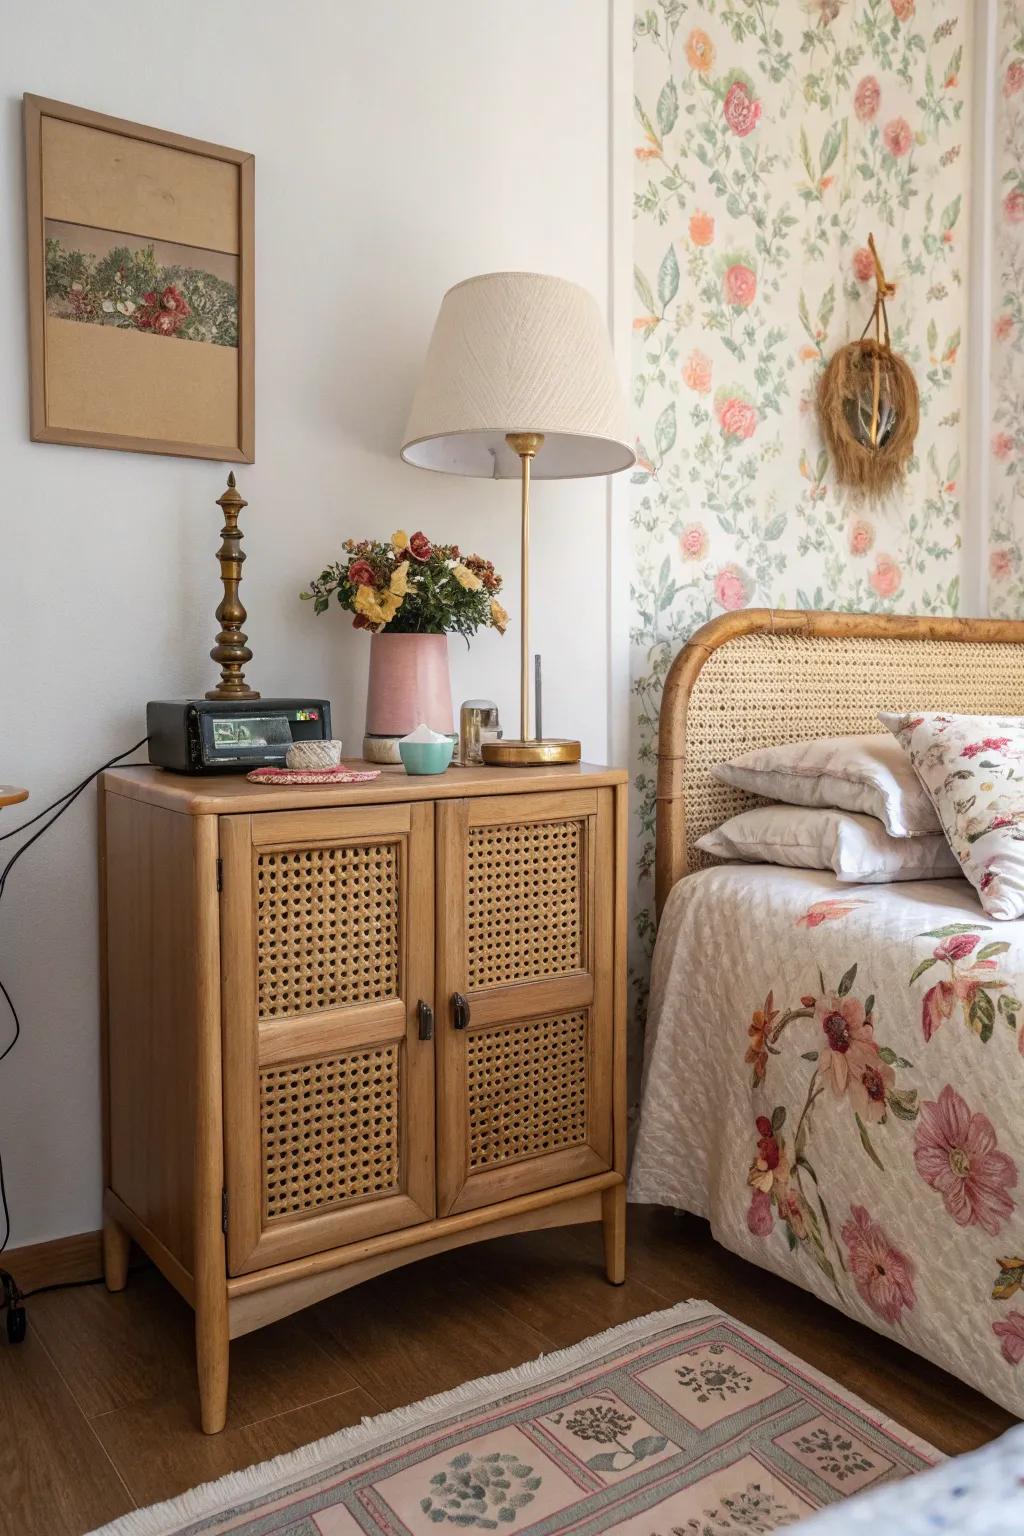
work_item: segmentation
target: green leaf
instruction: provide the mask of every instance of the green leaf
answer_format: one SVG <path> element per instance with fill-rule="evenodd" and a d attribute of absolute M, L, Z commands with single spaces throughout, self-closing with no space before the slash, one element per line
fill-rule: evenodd
<path fill-rule="evenodd" d="M 906 1059 L 898 1055 L 888 1046 L 879 1047 L 879 1054 L 882 1060 L 887 1064 L 897 1066 L 901 1068 L 913 1068 L 913 1063 Z"/>
<path fill-rule="evenodd" d="M 992 1036 L 995 1018 L 995 1006 L 989 992 L 979 988 L 971 1002 L 968 1013 L 968 1024 L 977 1033 L 983 1043 L 987 1043 Z"/>
<path fill-rule="evenodd" d="M 911 1122 L 917 1119 L 919 1111 L 918 1104 L 918 1091 L 914 1089 L 898 1090 L 894 1089 L 889 1092 L 886 1102 L 889 1108 L 898 1119 Z"/>
<path fill-rule="evenodd" d="M 652 289 L 647 279 L 639 267 L 634 267 L 634 282 L 637 293 L 647 313 L 656 313 L 656 305 Z"/>
<path fill-rule="evenodd" d="M 865 1001 L 864 1009 L 866 1017 L 872 1016 L 875 1000 L 875 994 L 871 993 Z"/>
<path fill-rule="evenodd" d="M 823 178 L 837 157 L 842 143 L 843 133 L 843 127 L 841 123 L 835 123 L 829 130 L 825 137 L 821 150 L 820 161 L 820 173 Z"/>
<path fill-rule="evenodd" d="M 617 1458 L 622 1452 L 601 1452 L 587 1459 L 586 1466 L 591 1470 L 597 1472 L 606 1472 L 614 1470 Z"/>
<path fill-rule="evenodd" d="M 1006 1300 L 1012 1297 L 1024 1284 L 1024 1261 L 1010 1261 L 1003 1259 L 997 1261 L 1000 1266 L 1000 1273 L 993 1287 L 992 1296 L 993 1300 Z"/>
<path fill-rule="evenodd" d="M 658 454 L 662 459 L 670 452 L 676 441 L 677 430 L 675 401 L 671 401 L 664 409 L 658 418 L 655 427 L 655 441 Z"/>
<path fill-rule="evenodd" d="M 875 1165 L 884 1173 L 884 1167 L 869 1138 L 867 1130 L 859 1114 L 855 1113 L 855 1120 L 862 1145 Z"/>
<path fill-rule="evenodd" d="M 960 212 L 962 199 L 959 193 L 949 205 L 943 210 L 940 221 L 941 229 L 945 232 L 951 230 L 957 222 Z"/>
<path fill-rule="evenodd" d="M 989 931 L 989 925 L 981 925 L 977 923 L 958 923 L 954 922 L 935 929 L 927 931 L 917 936 L 940 938 L 963 934 L 973 934 L 979 931 Z"/>
<path fill-rule="evenodd" d="M 933 318 L 929 322 L 926 335 L 928 350 L 930 354 L 934 354 L 937 350 L 938 338 L 937 326 Z"/>
<path fill-rule="evenodd" d="M 662 313 L 675 297 L 679 287 L 680 271 L 674 247 L 670 244 L 662 260 L 659 270 L 657 284 Z"/>
<path fill-rule="evenodd" d="M 780 512 L 768 522 L 764 530 L 764 538 L 766 542 L 774 541 L 781 537 L 786 528 L 788 519 L 786 512 Z"/>
<path fill-rule="evenodd" d="M 839 997 L 844 997 L 850 992 L 857 973 L 857 963 L 855 962 L 844 974 L 841 978 L 837 990 Z"/>
<path fill-rule="evenodd" d="M 815 1050 L 802 1053 L 801 1059 L 808 1061 L 814 1062 L 819 1059 L 819 1052 Z"/>
<path fill-rule="evenodd" d="M 909 979 L 908 985 L 912 985 L 922 974 L 938 962 L 933 955 L 920 962 L 911 975 Z"/>
<path fill-rule="evenodd" d="M 786 1116 L 786 1111 L 785 1107 L 780 1105 L 775 1107 L 772 1113 L 771 1118 L 772 1132 L 773 1136 L 777 1136 L 785 1124 Z"/>
<path fill-rule="evenodd" d="M 975 958 L 978 960 L 982 960 L 990 958 L 998 954 L 1005 953 L 1010 950 L 1011 946 L 1008 942 L 1002 941 L 988 943 L 977 951 Z"/>
<path fill-rule="evenodd" d="M 669 134 L 675 125 L 678 115 L 679 106 L 677 90 L 674 78 L 669 76 L 659 95 L 656 110 L 657 123 L 663 137 Z"/>

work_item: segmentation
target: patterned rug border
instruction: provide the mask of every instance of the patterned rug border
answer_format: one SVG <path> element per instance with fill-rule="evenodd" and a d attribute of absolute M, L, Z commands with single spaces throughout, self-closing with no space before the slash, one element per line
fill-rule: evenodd
<path fill-rule="evenodd" d="M 187 1527 L 227 1512 L 238 1502 L 272 1498 L 295 1482 L 325 1474 L 340 1462 L 375 1449 L 395 1435 L 404 1435 L 429 1427 L 454 1409 L 469 1413 L 507 1392 L 548 1381 L 567 1371 L 596 1362 L 627 1344 L 686 1323 L 717 1317 L 726 1318 L 767 1351 L 796 1364 L 808 1380 L 823 1388 L 838 1388 L 844 1402 L 878 1429 L 896 1437 L 905 1447 L 926 1459 L 946 1460 L 943 1453 L 815 1367 L 764 1334 L 706 1300 L 691 1299 L 667 1309 L 650 1313 L 508 1370 L 470 1381 L 456 1388 L 370 1418 L 299 1449 L 198 1486 L 170 1500 L 133 1511 L 93 1531 L 86 1536 L 174 1536 Z"/>

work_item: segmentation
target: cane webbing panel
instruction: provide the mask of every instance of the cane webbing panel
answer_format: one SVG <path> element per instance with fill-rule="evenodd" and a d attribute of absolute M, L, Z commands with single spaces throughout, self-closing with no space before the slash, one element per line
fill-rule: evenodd
<path fill-rule="evenodd" d="M 686 759 L 683 778 L 688 869 L 692 870 L 719 862 L 695 849 L 695 840 L 744 809 L 764 802 L 748 794 L 715 782 L 710 767 L 756 748 L 834 735 L 881 733 L 878 711 L 941 710 L 977 714 L 1024 714 L 1024 645 L 947 640 L 755 634 L 729 640 L 712 651 L 693 684 L 686 717 Z"/>
<path fill-rule="evenodd" d="M 583 877 L 585 829 L 577 819 L 472 828 L 467 838 L 466 951 L 470 990 L 564 974 L 584 967 L 584 920 Z"/>
<path fill-rule="evenodd" d="M 467 1039 L 467 1083 L 470 1168 L 476 1171 L 514 1159 L 538 1155 L 584 1144 L 587 1132 L 587 1016 L 584 1010 L 565 1015 L 472 1032 Z"/>
<path fill-rule="evenodd" d="M 295 1215 L 348 1201 L 395 1192 L 399 1181 L 399 1045 L 392 1044 L 331 1058 L 263 1069 L 260 1074 L 265 1220 Z"/>
<path fill-rule="evenodd" d="M 267 1018 L 389 999 L 398 995 L 400 938 L 399 905 L 400 859 L 397 843 L 384 842 L 356 846 L 263 853 L 257 859 L 258 912 L 257 929 L 259 1017 Z"/>

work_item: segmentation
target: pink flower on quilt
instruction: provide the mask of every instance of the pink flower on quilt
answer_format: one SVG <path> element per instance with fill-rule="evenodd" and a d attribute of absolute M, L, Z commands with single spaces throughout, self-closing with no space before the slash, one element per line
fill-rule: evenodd
<path fill-rule="evenodd" d="M 971 1112 L 964 1099 L 947 1083 L 936 1101 L 925 1101 L 921 1106 L 921 1116 L 915 1135 L 914 1161 L 919 1175 L 942 1195 L 946 1210 L 959 1226 L 980 1225 L 991 1237 L 997 1234 L 1014 1209 L 1014 1201 L 1008 1192 L 1018 1184 L 1018 1172 L 1013 1160 L 997 1148 L 994 1126 L 985 1114 Z"/>
<path fill-rule="evenodd" d="M 859 1078 L 867 1066 L 877 1066 L 880 1062 L 871 1024 L 866 1021 L 863 1004 L 853 997 L 829 993 L 822 996 L 815 1004 L 814 1017 L 825 1036 L 826 1043 L 820 1051 L 817 1068 L 818 1073 L 831 1088 L 834 1096 L 840 1098 L 846 1093 L 852 1078 Z"/>
<path fill-rule="evenodd" d="M 934 958 L 941 961 L 955 962 L 966 957 L 976 948 L 980 941 L 980 934 L 956 934 L 949 937 L 940 943 L 933 951 Z"/>
<path fill-rule="evenodd" d="M 983 751 L 1000 751 L 1009 745 L 1010 737 L 987 737 L 980 741 L 965 745 L 961 752 L 960 756 L 972 759 Z"/>
<path fill-rule="evenodd" d="M 925 1042 L 929 1041 L 941 1025 L 952 1016 L 957 998 L 957 993 L 953 982 L 945 979 L 928 989 L 922 1000 L 922 1030 Z"/>
<path fill-rule="evenodd" d="M 914 1282 L 915 1269 L 912 1260 L 894 1245 L 881 1225 L 872 1220 L 864 1206 L 851 1206 L 850 1219 L 841 1227 L 841 1235 L 848 1249 L 850 1268 L 859 1294 L 872 1310 L 890 1324 L 899 1323 L 904 1308 L 912 1310 L 916 1301 Z"/>
<path fill-rule="evenodd" d="M 1024 1313 L 1016 1311 L 1010 1313 L 1006 1319 L 993 1323 L 993 1331 L 1001 1341 L 1001 1352 L 1004 1359 L 1011 1365 L 1019 1365 L 1024 1358 Z"/>
<path fill-rule="evenodd" d="M 864 903 L 856 900 L 847 901 L 837 898 L 827 898 L 811 905 L 806 912 L 795 920 L 796 926 L 815 928 L 826 922 L 838 920 Z"/>
<path fill-rule="evenodd" d="M 753 1193 L 747 1216 L 747 1226 L 753 1235 L 766 1238 L 773 1230 L 774 1220 L 771 1195 L 756 1188 Z"/>
<path fill-rule="evenodd" d="M 887 1095 L 895 1083 L 895 1073 L 892 1067 L 884 1062 L 876 1050 L 873 1056 L 851 1068 L 849 1083 L 849 1093 L 852 1105 L 863 1121 L 877 1124 L 885 1118 L 887 1107 Z"/>

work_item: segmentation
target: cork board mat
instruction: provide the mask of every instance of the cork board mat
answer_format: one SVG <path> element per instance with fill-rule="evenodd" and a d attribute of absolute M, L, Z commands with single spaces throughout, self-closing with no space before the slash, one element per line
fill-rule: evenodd
<path fill-rule="evenodd" d="M 29 211 L 33 437 L 44 440 L 252 461 L 252 157 L 74 108 L 25 97 Z"/>

